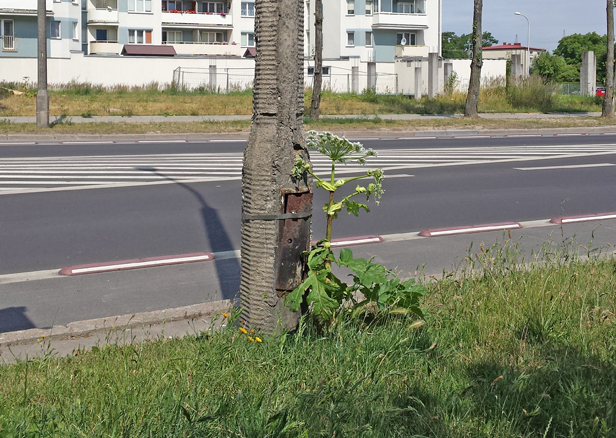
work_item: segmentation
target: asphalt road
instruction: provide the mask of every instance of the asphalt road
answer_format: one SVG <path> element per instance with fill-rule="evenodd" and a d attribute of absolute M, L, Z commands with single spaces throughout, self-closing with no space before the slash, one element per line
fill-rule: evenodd
<path fill-rule="evenodd" d="M 198 252 L 225 252 L 239 249 L 241 155 L 245 142 L 133 143 L 67 144 L 0 145 L 0 332 L 69 322 L 74 320 L 174 307 L 234 296 L 239 286 L 239 261 L 234 258 L 196 264 L 134 271 L 2 284 L 2 278 L 12 274 L 59 269 L 64 266 Z M 380 152 L 375 165 L 386 169 L 385 194 L 380 205 L 358 218 L 342 215 L 334 224 L 334 237 L 407 233 L 425 229 L 511 221 L 536 221 L 557 217 L 616 211 L 613 189 L 616 182 L 616 136 L 610 135 L 387 140 L 363 140 L 364 145 Z M 471 242 L 498 238 L 502 233 L 407 241 L 355 248 L 410 273 L 427 262 L 426 273 L 437 273 L 461 260 Z M 577 233 L 585 241 L 613 242 L 613 231 L 610 222 L 566 227 L 539 227 L 513 233 L 517 236 L 529 236 L 529 248 L 550 238 L 550 234 L 561 234 L 560 241 Z M 325 221 L 318 207 L 326 201 L 324 193 L 317 193 L 315 200 L 314 237 L 323 236 Z M 326 163 L 313 156 L 317 168 L 324 171 Z M 343 168 L 350 176 L 360 169 Z"/>

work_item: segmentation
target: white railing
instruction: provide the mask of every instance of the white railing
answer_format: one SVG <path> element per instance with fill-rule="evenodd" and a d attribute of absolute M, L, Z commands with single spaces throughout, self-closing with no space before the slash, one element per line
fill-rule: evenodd
<path fill-rule="evenodd" d="M 9 52 L 16 52 L 17 50 L 17 37 L 13 36 L 3 36 L 2 39 L 2 51 Z"/>

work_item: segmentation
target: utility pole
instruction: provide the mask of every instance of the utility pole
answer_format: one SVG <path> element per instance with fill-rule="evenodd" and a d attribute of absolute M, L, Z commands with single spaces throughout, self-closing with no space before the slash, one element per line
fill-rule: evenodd
<path fill-rule="evenodd" d="M 38 88 L 36 102 L 36 119 L 37 127 L 42 128 L 49 128 L 49 97 L 47 87 L 47 52 L 46 21 L 46 0 L 38 0 L 37 16 L 38 58 Z"/>

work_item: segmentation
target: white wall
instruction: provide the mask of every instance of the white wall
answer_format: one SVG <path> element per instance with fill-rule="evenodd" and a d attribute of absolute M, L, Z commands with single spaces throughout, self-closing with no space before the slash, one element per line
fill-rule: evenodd
<path fill-rule="evenodd" d="M 194 72 L 195 82 L 192 86 L 199 86 L 199 81 L 207 81 L 209 66 L 216 66 L 218 73 L 218 86 L 221 86 L 225 69 L 232 69 L 231 78 L 232 83 L 250 85 L 254 71 L 254 59 L 240 58 L 200 58 L 192 57 L 182 58 L 103 56 L 84 56 L 80 53 L 73 53 L 71 59 L 48 59 L 48 80 L 50 84 L 64 84 L 72 81 L 111 86 L 117 85 L 140 86 L 155 82 L 165 84 L 172 83 L 174 70 L 179 67 L 186 69 L 201 69 Z M 415 62 L 410 63 L 398 61 L 394 63 L 377 63 L 377 93 L 393 93 L 414 94 L 414 74 Z M 358 67 L 360 93 L 368 87 L 367 64 L 353 58 L 346 61 L 325 61 L 324 66 L 330 67 L 330 74 L 324 77 L 323 88 L 339 92 L 351 92 L 352 66 Z M 0 72 L 0 81 L 21 82 L 26 76 L 33 82 L 37 75 L 36 58 L 3 58 L 3 67 Z M 444 79 L 443 62 L 451 62 L 459 80 L 458 88 L 462 91 L 467 88 L 470 75 L 470 60 L 448 60 L 439 62 L 439 90 L 443 87 Z M 504 78 L 506 73 L 506 60 L 484 60 L 482 71 L 482 83 L 500 77 Z M 428 77 L 428 62 L 424 59 L 422 66 L 423 95 L 427 93 Z M 310 87 L 312 83 L 312 76 L 305 75 L 305 86 Z M 306 67 L 313 64 L 306 61 Z"/>

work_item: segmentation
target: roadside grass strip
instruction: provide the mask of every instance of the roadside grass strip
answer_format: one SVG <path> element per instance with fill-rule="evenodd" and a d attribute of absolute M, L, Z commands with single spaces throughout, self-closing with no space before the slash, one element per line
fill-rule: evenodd
<path fill-rule="evenodd" d="M 468 254 L 468 266 L 439 281 L 424 279 L 428 290 L 421 304 L 426 319 L 419 320 L 393 312 L 348 314 L 320 332 L 304 319 L 296 332 L 275 336 L 238 329 L 238 310 L 217 317 L 217 328 L 175 340 L 162 336 L 156 341 L 117 343 L 110 337 L 91 350 L 77 350 L 66 358 L 56 358 L 52 342 L 40 339 L 46 357 L 0 366 L 0 436 L 211 437 L 408 437 L 412 436 L 501 438 L 528 437 L 611 437 L 616 429 L 614 398 L 616 391 L 616 262 L 611 258 L 591 258 L 585 261 L 559 248 L 545 247 L 541 262 L 523 263 L 514 244 L 503 243 Z"/>

